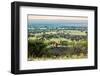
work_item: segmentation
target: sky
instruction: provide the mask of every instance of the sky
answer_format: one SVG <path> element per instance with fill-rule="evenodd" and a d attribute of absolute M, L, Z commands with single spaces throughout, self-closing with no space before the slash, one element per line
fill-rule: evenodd
<path fill-rule="evenodd" d="M 86 16 L 55 16 L 51 15 L 53 16 L 47 15 L 34 15 L 30 14 L 29 16 L 28 14 L 28 18 L 29 20 L 36 19 L 34 20 L 38 19 L 36 20 L 41 19 L 51 19 L 56 20 L 54 19 L 63 20 L 88 20 L 88 17 Z"/>
<path fill-rule="evenodd" d="M 50 16 L 50 15 L 32 15 L 32 14 L 27 16 L 27 19 L 28 19 L 28 25 L 30 27 L 32 26 L 33 27 L 34 26 L 34 27 L 39 27 L 40 26 L 42 27 L 42 26 L 49 26 L 48 24 L 50 24 L 50 27 L 52 23 L 53 25 L 58 26 L 58 25 L 62 25 L 62 26 L 69 26 L 70 25 L 70 26 L 75 26 L 76 25 L 77 26 L 81 25 L 81 26 L 87 26 L 88 25 L 88 17 L 87 16 Z M 41 25 L 43 25 L 41 26 Z"/>

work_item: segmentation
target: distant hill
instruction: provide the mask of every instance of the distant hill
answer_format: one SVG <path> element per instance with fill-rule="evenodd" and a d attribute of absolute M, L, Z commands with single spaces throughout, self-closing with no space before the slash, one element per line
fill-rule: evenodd
<path fill-rule="evenodd" d="M 83 28 L 83 27 L 87 28 L 88 24 L 88 21 L 86 20 L 54 20 L 50 19 L 52 20 L 48 19 L 39 20 L 41 19 L 36 20 L 34 19 L 32 20 L 28 20 L 28 28 L 31 29 L 57 29 L 61 28 L 59 29 L 73 28 Z"/>

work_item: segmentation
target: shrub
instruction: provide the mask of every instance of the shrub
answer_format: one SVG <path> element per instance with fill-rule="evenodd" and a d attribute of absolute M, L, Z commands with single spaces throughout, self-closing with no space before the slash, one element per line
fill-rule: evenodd
<path fill-rule="evenodd" d="M 45 41 L 39 40 L 28 40 L 28 51 L 29 55 L 28 53 L 29 57 L 31 56 L 36 57 L 42 57 L 43 55 L 47 50 L 46 46 L 47 48 L 47 44 L 45 43 L 43 42 Z"/>

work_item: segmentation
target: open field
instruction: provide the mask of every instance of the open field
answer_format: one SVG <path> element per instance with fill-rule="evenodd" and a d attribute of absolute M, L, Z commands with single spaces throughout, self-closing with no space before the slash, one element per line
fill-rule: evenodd
<path fill-rule="evenodd" d="M 87 39 L 87 33 L 86 31 L 76 30 L 48 30 L 50 31 L 46 30 L 42 30 L 42 31 L 41 33 L 41 29 L 40 32 L 30 32 L 28 36 L 28 60 L 41 60 L 56 59 L 74 59 L 87 58 L 87 47 L 88 49 L 87 44 L 88 44 Z"/>

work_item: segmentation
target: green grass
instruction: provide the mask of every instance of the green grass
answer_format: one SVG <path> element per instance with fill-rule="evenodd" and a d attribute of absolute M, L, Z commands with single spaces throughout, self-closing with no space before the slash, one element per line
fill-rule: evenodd
<path fill-rule="evenodd" d="M 63 31 L 59 31 L 60 34 L 60 32 L 66 34 L 70 33 L 68 34 L 72 35 L 86 35 L 86 33 L 84 31 L 82 32 L 78 30 L 63 30 Z M 45 34 L 57 34 L 58 32 L 54 31 L 49 31 L 51 32 L 45 32 Z M 44 33 L 42 32 L 40 33 L 36 33 L 35 36 L 40 36 Z"/>
<path fill-rule="evenodd" d="M 55 42 L 59 44 L 57 45 L 66 46 L 70 46 L 71 48 L 77 47 L 77 43 L 78 44 L 80 44 L 78 46 L 81 45 L 85 47 L 87 47 L 87 40 L 81 40 L 75 41 L 77 40 L 72 40 L 69 38 L 68 40 L 67 38 L 62 36 L 57 38 L 53 37 L 49 38 L 46 38 L 42 39 L 41 36 L 42 38 L 44 33 L 42 32 L 43 33 L 37 33 L 32 35 L 34 36 L 29 36 L 28 39 L 28 41 L 32 41 L 30 42 L 34 41 L 33 42 L 38 40 L 42 40 L 44 44 L 47 44 L 46 48 L 48 48 L 46 49 L 50 48 L 52 47 L 50 46 L 55 47 L 55 45 L 52 46 L 52 44 L 56 44 L 55 43 Z M 52 59 L 50 60 L 57 59 L 78 59 L 87 58 L 87 56 L 81 53 L 80 54 L 80 55 L 75 54 L 71 55 L 63 55 L 56 57 L 55 55 L 51 57 L 44 57 L 46 56 L 42 57 L 44 56 L 40 57 L 29 57 L 28 59 L 29 61 L 34 60 L 48 60 Z M 65 34 L 73 35 L 71 36 L 75 35 L 84 36 L 82 35 L 87 36 L 87 35 L 83 30 L 83 32 L 76 30 L 63 30 L 65 31 L 58 31 L 61 32 L 61 33 L 67 35 Z M 58 32 L 54 31 L 50 32 L 45 32 L 45 34 L 49 35 L 53 34 L 52 35 L 58 34 L 56 35 L 59 35 Z M 76 46 L 73 47 L 73 45 L 76 45 Z M 73 50 L 69 50 L 67 51 L 71 51 Z M 50 43 L 53 42 L 54 42 L 54 43 Z"/>
<path fill-rule="evenodd" d="M 28 61 L 35 61 L 48 60 L 62 60 L 75 59 L 84 59 L 89 57 L 85 55 L 78 55 L 80 56 L 76 55 L 70 55 L 68 56 L 63 56 L 55 57 L 57 56 L 53 57 L 55 56 L 51 57 L 44 57 L 38 58 L 40 57 L 34 57 L 36 58 L 32 57 L 28 58 Z"/>

